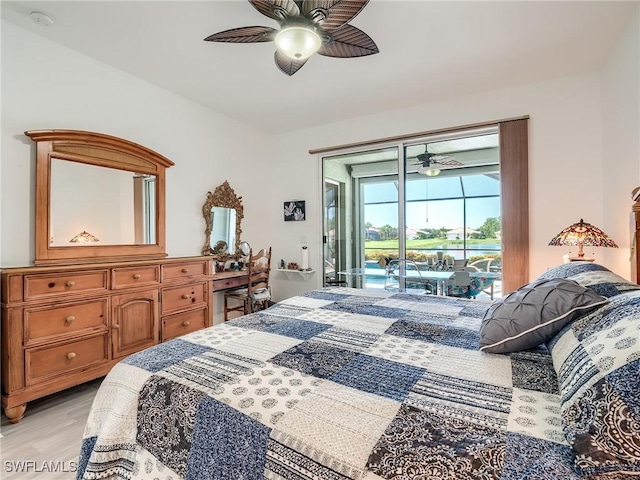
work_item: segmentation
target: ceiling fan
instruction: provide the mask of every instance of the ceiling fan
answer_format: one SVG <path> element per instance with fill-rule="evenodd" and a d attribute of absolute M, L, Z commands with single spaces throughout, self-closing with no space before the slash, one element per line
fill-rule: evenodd
<path fill-rule="evenodd" d="M 453 155 L 441 155 L 427 152 L 427 146 L 425 146 L 425 152 L 416 156 L 416 157 L 420 164 L 417 172 L 429 176 L 436 176 L 440 174 L 441 170 L 439 167 L 448 168 L 463 166 L 461 162 L 455 160 Z"/>
<path fill-rule="evenodd" d="M 277 21 L 280 25 L 280 30 L 263 26 L 253 26 L 236 28 L 216 33 L 207 37 L 204 41 L 238 43 L 275 42 L 277 49 L 275 53 L 275 63 L 282 72 L 290 76 L 297 72 L 306 62 L 311 55 L 316 52 L 321 55 L 331 57 L 350 58 L 375 54 L 379 51 L 374 41 L 365 33 L 348 23 L 365 7 L 369 0 L 248 0 L 251 5 L 264 15 Z"/>

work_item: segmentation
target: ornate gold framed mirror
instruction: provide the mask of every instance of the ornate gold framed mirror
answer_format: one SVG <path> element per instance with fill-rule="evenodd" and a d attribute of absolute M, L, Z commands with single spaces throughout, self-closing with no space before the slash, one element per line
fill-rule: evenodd
<path fill-rule="evenodd" d="M 209 191 L 202 209 L 203 216 L 206 224 L 205 235 L 205 242 L 202 249 L 202 255 L 210 255 L 220 261 L 239 258 L 239 248 L 241 241 L 241 222 L 243 215 L 242 197 L 237 195 L 226 181 L 215 189 L 213 193 Z"/>
<path fill-rule="evenodd" d="M 165 233 L 165 170 L 174 163 L 163 156 L 147 148 L 127 140 L 99 133 L 71 130 L 33 130 L 24 133 L 36 143 L 36 185 L 35 264 L 86 263 L 94 261 L 161 258 L 166 256 Z"/>

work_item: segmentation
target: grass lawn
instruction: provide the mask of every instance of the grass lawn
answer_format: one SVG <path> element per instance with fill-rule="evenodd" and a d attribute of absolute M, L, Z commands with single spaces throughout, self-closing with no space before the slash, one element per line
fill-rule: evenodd
<path fill-rule="evenodd" d="M 406 242 L 406 249 L 437 249 L 458 248 L 463 248 L 463 240 L 431 239 L 420 240 L 416 239 L 411 239 Z M 385 240 L 375 241 L 371 240 L 365 241 L 365 249 L 383 249 L 398 248 L 398 239 Z M 494 246 L 498 250 L 501 244 L 499 239 L 471 239 L 466 241 L 467 246 L 472 245 Z"/>

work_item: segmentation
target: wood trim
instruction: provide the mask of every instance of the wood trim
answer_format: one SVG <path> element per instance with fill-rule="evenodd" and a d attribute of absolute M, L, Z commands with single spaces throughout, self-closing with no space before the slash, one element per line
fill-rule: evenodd
<path fill-rule="evenodd" d="M 94 152 L 97 160 L 108 158 L 105 153 L 99 153 L 98 150 L 110 151 L 113 156 L 113 162 L 122 167 L 126 166 L 130 158 L 139 157 L 144 164 L 150 162 L 167 168 L 175 165 L 171 160 L 148 148 L 125 139 L 100 133 L 76 130 L 56 129 L 50 130 L 32 130 L 24 133 L 37 143 L 44 142 L 51 144 L 51 151 L 58 151 L 62 152 L 69 151 L 84 152 L 80 157 L 85 158 Z M 137 171 L 141 166 L 134 161 L 125 169 Z M 95 146 L 95 153 L 91 148 Z"/>
<path fill-rule="evenodd" d="M 154 259 L 166 257 L 166 236 L 165 213 L 166 209 L 165 186 L 166 168 L 175 165 L 172 161 L 152 150 L 127 140 L 103 134 L 83 131 L 67 130 L 34 130 L 25 132 L 36 144 L 36 182 L 35 265 L 42 265 L 68 263 L 86 263 L 103 260 L 145 259 Z M 50 238 L 51 158 L 118 169 L 133 172 L 148 173 L 156 176 L 156 244 L 118 245 L 50 246 Z"/>
<path fill-rule="evenodd" d="M 410 134 L 381 138 L 381 139 L 371 140 L 335 146 L 318 148 L 309 150 L 308 154 L 321 154 L 341 150 L 365 147 L 376 146 L 387 143 L 394 143 L 440 134 L 467 130 L 477 128 L 489 127 L 508 122 L 520 120 L 529 120 L 529 115 L 492 121 L 452 127 L 448 127 L 435 130 L 419 132 Z"/>
<path fill-rule="evenodd" d="M 501 192 L 502 255 L 503 293 L 507 293 L 516 289 L 529 282 L 529 216 L 528 193 L 528 118 L 499 123 L 499 136 Z"/>
<path fill-rule="evenodd" d="M 636 283 L 640 283 L 640 255 L 638 251 L 640 243 L 640 187 L 636 187 L 632 192 L 631 197 L 634 202 L 631 209 L 630 218 L 630 231 L 631 235 L 630 260 L 631 280 Z"/>

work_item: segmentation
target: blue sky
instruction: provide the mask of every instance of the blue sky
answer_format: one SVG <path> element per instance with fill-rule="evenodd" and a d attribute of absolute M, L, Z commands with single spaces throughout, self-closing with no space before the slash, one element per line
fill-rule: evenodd
<path fill-rule="evenodd" d="M 500 217 L 500 196 L 472 198 L 483 195 L 499 195 L 499 180 L 485 175 L 471 175 L 463 177 L 443 177 L 435 179 L 429 179 L 428 184 L 424 181 L 407 181 L 406 226 L 416 228 L 453 228 L 462 227 L 464 222 L 464 206 L 463 195 L 467 195 L 466 202 L 467 226 L 473 228 L 481 226 L 488 217 Z M 393 182 L 373 183 L 365 185 L 364 193 L 365 197 L 365 223 L 370 222 L 375 228 L 387 224 L 397 228 L 398 223 L 397 200 L 397 189 Z M 389 202 L 387 203 L 367 204 L 370 202 Z M 425 197 L 431 201 L 425 202 Z"/>

